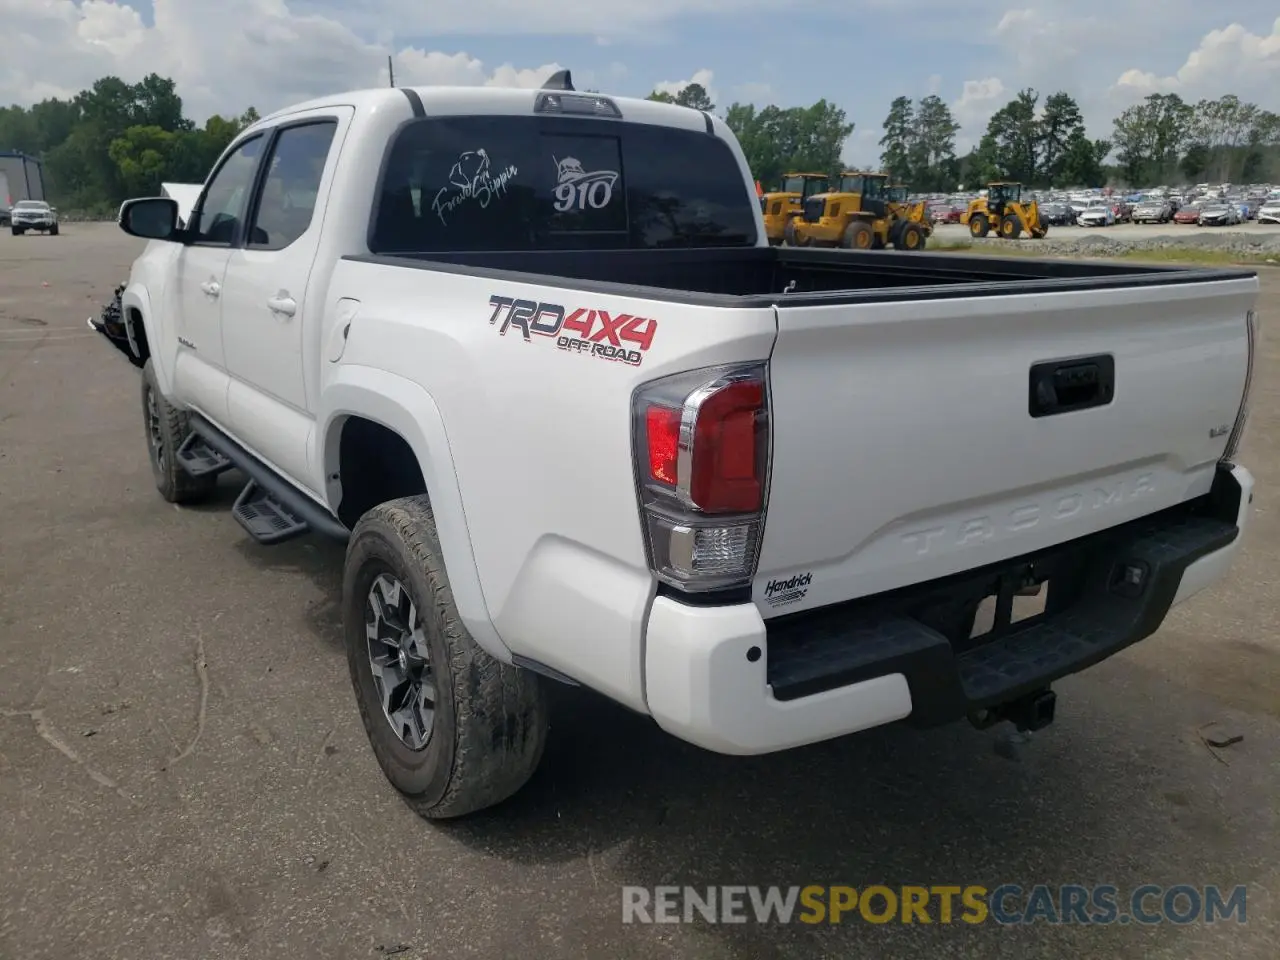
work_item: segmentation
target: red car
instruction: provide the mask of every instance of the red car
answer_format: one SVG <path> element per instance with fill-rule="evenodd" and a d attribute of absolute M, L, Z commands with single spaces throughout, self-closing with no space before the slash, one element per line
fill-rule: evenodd
<path fill-rule="evenodd" d="M 1200 210 L 1198 204 L 1194 204 L 1182 207 L 1173 215 L 1173 222 L 1180 224 L 1196 224 L 1199 220 Z"/>
<path fill-rule="evenodd" d="M 960 208 L 949 204 L 942 203 L 928 206 L 928 217 L 935 223 L 956 223 L 960 222 L 962 212 Z"/>

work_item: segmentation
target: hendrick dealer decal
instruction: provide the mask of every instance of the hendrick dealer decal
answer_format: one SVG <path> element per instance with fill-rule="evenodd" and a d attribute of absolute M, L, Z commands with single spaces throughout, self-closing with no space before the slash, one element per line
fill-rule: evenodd
<path fill-rule="evenodd" d="M 657 327 L 654 319 L 584 307 L 569 308 L 560 304 L 493 295 L 488 301 L 492 311 L 489 321 L 491 325 L 498 325 L 498 334 L 505 337 L 514 327 L 525 342 L 533 342 L 534 337 L 553 339 L 558 349 L 581 355 L 639 366 L 653 342 Z"/>
<path fill-rule="evenodd" d="M 771 579 L 765 588 L 765 599 L 770 606 L 775 607 L 792 604 L 801 601 L 806 595 L 813 576 L 812 572 L 805 572 L 786 579 Z"/>

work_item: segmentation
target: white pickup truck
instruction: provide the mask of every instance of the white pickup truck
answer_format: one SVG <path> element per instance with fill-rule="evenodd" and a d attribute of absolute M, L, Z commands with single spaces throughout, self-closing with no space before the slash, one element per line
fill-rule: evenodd
<path fill-rule="evenodd" d="M 748 166 L 723 121 L 687 107 L 576 92 L 563 74 L 539 90 L 387 89 L 341 94 L 275 113 L 243 131 L 216 164 L 189 219 L 170 197 L 129 200 L 119 211 L 122 229 L 150 241 L 99 328 L 142 369 L 142 407 L 155 483 L 168 502 L 198 500 L 231 468 L 245 479 L 233 514 L 263 544 L 311 532 L 346 539 L 344 626 L 352 682 L 373 751 L 390 781 L 427 817 L 454 817 L 501 801 L 527 782 L 544 751 L 547 683 L 581 684 L 649 716 L 671 734 L 719 753 L 756 755 L 901 721 L 928 726 L 961 719 L 1038 729 L 1053 718 L 1052 684 L 1153 633 L 1173 605 L 1224 576 L 1238 549 L 1254 481 L 1237 463 L 1256 345 L 1253 272 L 918 253 L 770 248 Z"/>

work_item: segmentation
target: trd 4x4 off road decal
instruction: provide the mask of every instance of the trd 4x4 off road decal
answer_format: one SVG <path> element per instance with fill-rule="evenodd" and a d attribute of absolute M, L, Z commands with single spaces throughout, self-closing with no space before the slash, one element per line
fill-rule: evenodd
<path fill-rule="evenodd" d="M 519 331 L 525 342 L 532 342 L 534 336 L 554 338 L 558 349 L 638 366 L 651 346 L 657 329 L 656 320 L 624 314 L 615 315 L 603 310 L 584 308 L 567 309 L 564 305 L 493 295 L 488 302 L 493 309 L 489 324 L 500 324 L 498 331 L 503 337 L 513 328 Z"/>

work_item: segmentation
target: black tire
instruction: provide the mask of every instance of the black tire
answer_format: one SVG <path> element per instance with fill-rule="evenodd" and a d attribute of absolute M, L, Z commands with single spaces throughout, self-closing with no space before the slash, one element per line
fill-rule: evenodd
<path fill-rule="evenodd" d="M 142 413 L 149 458 L 158 491 L 167 502 L 181 504 L 197 502 L 206 498 L 216 486 L 217 476 L 192 477 L 178 462 L 175 454 L 190 432 L 187 414 L 173 407 L 160 391 L 154 370 L 154 359 L 148 359 L 144 366 L 141 384 Z"/>
<path fill-rule="evenodd" d="M 355 526 L 347 548 L 342 603 L 349 670 L 362 721 L 376 759 L 388 780 L 421 816 L 432 819 L 456 818 L 494 805 L 516 793 L 531 777 L 541 760 L 548 726 L 547 705 L 541 679 L 532 672 L 501 663 L 480 648 L 465 629 L 454 605 L 428 497 L 418 496 L 383 503 L 367 512 Z M 432 723 L 423 746 L 413 750 L 392 727 L 374 681 L 367 632 L 371 593 L 382 574 L 400 583 L 416 611 L 426 639 L 435 698 Z"/>
<path fill-rule="evenodd" d="M 917 252 L 924 249 L 926 244 L 926 236 L 920 225 L 914 222 L 908 222 L 903 224 L 897 235 L 894 245 L 897 250 L 912 252 Z"/>
<path fill-rule="evenodd" d="M 846 227 L 839 244 L 846 249 L 867 250 L 873 249 L 876 239 L 876 235 L 870 223 L 864 220 L 852 220 Z"/>
<path fill-rule="evenodd" d="M 1000 235 L 1006 239 L 1015 239 L 1019 238 L 1022 232 L 1021 222 L 1017 216 L 1013 214 L 1008 214 L 1001 219 L 1000 226 Z"/>
<path fill-rule="evenodd" d="M 796 217 L 792 216 L 786 222 L 784 228 L 784 244 L 790 246 L 807 246 L 811 245 L 810 237 L 799 237 L 797 233 L 796 222 Z"/>
<path fill-rule="evenodd" d="M 54 236 L 59 236 L 59 226 L 55 225 L 49 229 L 49 235 Z"/>
<path fill-rule="evenodd" d="M 25 232 L 23 228 L 11 227 L 12 235 L 17 236 L 21 236 Z"/>
<path fill-rule="evenodd" d="M 976 214 L 969 219 L 969 231 L 972 237 L 979 238 L 984 238 L 988 236 L 990 229 L 990 222 L 988 218 L 985 214 Z"/>

